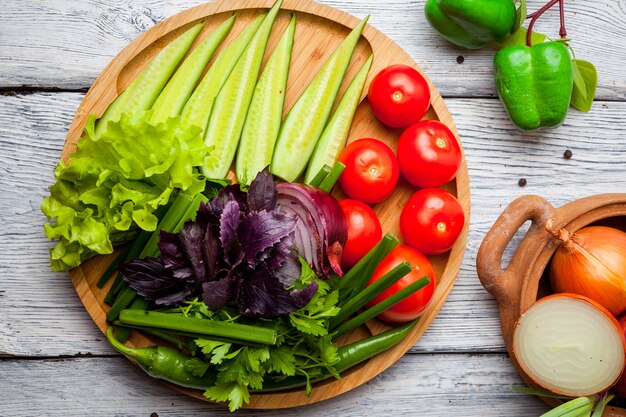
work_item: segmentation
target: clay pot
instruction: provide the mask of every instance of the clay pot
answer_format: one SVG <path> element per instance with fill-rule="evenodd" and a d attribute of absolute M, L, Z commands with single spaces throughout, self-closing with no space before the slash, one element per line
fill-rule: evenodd
<path fill-rule="evenodd" d="M 548 275 L 548 265 L 560 242 L 546 230 L 546 222 L 552 219 L 554 229 L 564 228 L 570 232 L 574 232 L 593 223 L 613 226 L 626 231 L 626 194 L 603 194 L 578 200 L 556 209 L 541 197 L 531 195 L 518 198 L 507 207 L 484 238 L 477 255 L 477 273 L 482 284 L 496 299 L 499 306 L 501 326 L 505 343 L 510 356 L 519 374 L 529 386 L 535 386 L 527 375 L 522 371 L 512 350 L 512 342 L 514 326 L 520 315 L 538 299 L 551 293 Z M 516 250 L 508 266 L 503 270 L 501 266 L 503 253 L 518 230 L 527 220 L 532 222 L 529 228 Z M 607 407 L 603 417 L 626 417 L 626 408 Z M 545 402 L 552 406 L 559 405 L 559 399 L 543 398 Z"/>

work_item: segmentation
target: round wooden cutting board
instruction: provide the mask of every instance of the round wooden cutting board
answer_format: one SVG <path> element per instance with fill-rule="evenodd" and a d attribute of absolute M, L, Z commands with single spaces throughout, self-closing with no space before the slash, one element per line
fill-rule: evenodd
<path fill-rule="evenodd" d="M 250 21 L 272 5 L 273 0 L 223 0 L 201 5 L 178 14 L 157 25 L 132 42 L 113 59 L 97 79 L 81 103 L 69 131 L 62 156 L 67 161 L 74 150 L 88 116 L 95 113 L 101 115 L 107 107 L 126 87 L 148 61 L 169 42 L 198 21 L 206 18 L 207 23 L 196 42 L 200 42 L 215 28 L 235 12 L 237 17 L 235 25 L 220 49 L 232 41 Z M 248 408 L 284 408 L 314 403 L 346 392 L 370 380 L 393 364 L 421 337 L 445 302 L 459 271 L 467 239 L 470 207 L 468 170 L 464 160 L 456 179 L 443 187 L 457 196 L 467 214 L 465 227 L 451 251 L 442 255 L 429 257 L 435 267 L 437 284 L 433 301 L 411 334 L 392 349 L 345 373 L 341 380 L 333 380 L 315 385 L 311 396 L 307 396 L 303 389 L 290 392 L 252 395 Z M 265 56 L 266 61 L 286 27 L 291 16 L 295 12 L 297 20 L 294 48 L 285 103 L 285 114 L 329 56 L 359 21 L 351 15 L 309 0 L 285 0 L 275 23 Z M 383 68 L 392 64 L 407 64 L 423 73 L 416 63 L 401 48 L 369 24 L 364 30 L 342 88 L 341 94 L 367 57 L 373 52 L 374 58 L 368 81 Z M 111 283 L 101 289 L 96 286 L 97 279 L 113 259 L 111 255 L 96 257 L 71 271 L 71 278 L 82 301 L 92 318 L 103 332 L 108 328 L 105 317 L 108 307 L 103 301 Z M 378 122 L 364 98 L 358 108 L 349 137 L 349 142 L 364 137 L 373 137 L 385 141 L 395 151 L 400 130 L 391 130 Z M 400 236 L 399 225 L 400 211 L 416 189 L 401 178 L 394 195 L 373 207 L 380 219 L 384 231 Z M 453 120 L 437 90 L 429 81 L 431 93 L 431 107 L 425 118 L 441 120 L 458 136 Z M 373 319 L 368 325 L 354 331 L 343 342 L 378 333 L 388 328 L 385 324 Z M 134 346 L 147 346 L 157 342 L 135 332 L 127 344 Z M 202 391 L 174 387 L 187 394 L 204 400 Z"/>

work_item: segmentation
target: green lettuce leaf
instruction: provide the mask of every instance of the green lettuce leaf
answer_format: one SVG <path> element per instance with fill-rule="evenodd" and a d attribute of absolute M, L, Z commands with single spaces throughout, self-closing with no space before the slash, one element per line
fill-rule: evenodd
<path fill-rule="evenodd" d="M 69 163 L 60 162 L 54 173 L 57 182 L 50 187 L 50 196 L 45 199 L 40 207 L 49 220 L 44 226 L 47 237 L 59 241 L 50 251 L 52 269 L 59 271 L 75 267 L 92 255 L 112 253 L 113 246 L 131 238 L 138 228 L 152 232 L 157 226 L 157 219 L 153 213 L 159 206 L 167 204 L 175 190 L 183 190 L 192 195 L 203 191 L 206 181 L 196 168 L 202 165 L 209 152 L 200 134 L 200 128 L 182 129 L 178 118 L 170 118 L 166 122 L 154 125 L 147 121 L 147 111 L 134 114 L 124 114 L 118 122 L 110 122 L 106 130 L 99 135 L 95 133 L 96 116 L 90 117 Z"/>

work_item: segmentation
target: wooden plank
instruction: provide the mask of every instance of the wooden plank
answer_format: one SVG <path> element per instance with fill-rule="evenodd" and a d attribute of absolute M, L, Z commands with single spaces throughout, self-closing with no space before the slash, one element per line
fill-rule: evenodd
<path fill-rule="evenodd" d="M 536 416 L 546 411 L 547 407 L 535 397 L 513 393 L 509 387 L 522 384 L 506 355 L 498 354 L 479 355 L 457 354 L 421 355 L 409 354 L 369 383 L 339 397 L 304 407 L 271 411 L 237 412 L 239 416 L 271 415 L 276 416 L 354 416 L 373 415 L 414 416 L 419 415 L 442 416 L 497 416 L 510 415 L 513 409 L 515 417 Z M 0 372 L 3 388 L 0 393 L 3 415 L 15 417 L 36 415 L 76 417 L 95 414 L 122 416 L 149 416 L 153 413 L 163 416 L 222 416 L 227 414 L 224 408 L 183 396 L 144 374 L 124 358 L 83 358 L 56 360 L 0 360 Z"/>
<path fill-rule="evenodd" d="M 21 86 L 38 88 L 87 89 L 106 64 L 129 42 L 161 20 L 187 8 L 203 3 L 203 0 L 178 0 L 165 2 L 156 0 L 129 1 L 109 0 L 87 0 L 79 2 L 64 0 L 49 2 L 28 0 L 3 4 L 0 16 L 0 88 L 17 88 Z M 361 17 L 368 13 L 372 15 L 370 23 L 393 39 L 420 64 L 444 96 L 495 96 L 492 78 L 492 59 L 494 48 L 472 51 L 455 47 L 436 34 L 423 17 L 423 1 L 387 0 L 323 0 L 319 1 Z M 626 80 L 623 76 L 623 64 L 626 60 L 626 32 L 618 29 L 626 19 L 625 3 L 612 0 L 599 0 L 591 2 L 566 2 L 566 14 L 569 35 L 578 58 L 593 61 L 599 72 L 598 100 L 622 100 L 626 98 Z M 535 28 L 555 38 L 558 32 L 558 13 L 556 9 L 543 16 Z M 545 0 L 529 0 L 529 11 L 537 10 Z M 460 55 L 464 60 L 462 64 L 456 62 Z"/>
<path fill-rule="evenodd" d="M 467 249 L 459 277 L 444 307 L 425 335 L 411 351 L 418 352 L 504 351 L 495 303 L 479 284 L 474 267 L 476 251 L 483 236 L 508 202 L 521 195 L 530 193 L 542 195 L 557 206 L 584 196 L 605 192 L 626 192 L 626 137 L 622 134 L 626 128 L 626 103 L 611 102 L 597 103 L 589 115 L 572 111 L 565 124 L 557 130 L 523 133 L 512 126 L 499 102 L 493 99 L 447 99 L 447 103 L 460 131 L 469 164 L 472 198 L 472 215 Z M 41 226 L 45 219 L 38 208 L 53 180 L 52 171 L 60 155 L 69 124 L 82 97 L 81 93 L 39 93 L 27 95 L 0 96 L 0 113 L 6 117 L 0 127 L 0 205 L 0 268 L 2 279 L 0 290 L 0 355 L 50 356 L 83 353 L 108 354 L 112 352 L 82 306 L 66 274 L 49 271 L 47 249 L 52 245 L 44 238 Z M 566 149 L 572 150 L 574 156 L 567 161 L 562 156 Z M 521 176 L 528 180 L 526 187 L 518 187 L 518 180 Z"/>

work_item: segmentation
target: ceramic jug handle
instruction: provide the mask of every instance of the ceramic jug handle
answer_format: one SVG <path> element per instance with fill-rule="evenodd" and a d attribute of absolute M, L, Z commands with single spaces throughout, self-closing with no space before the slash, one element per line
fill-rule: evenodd
<path fill-rule="evenodd" d="M 503 294 L 508 293 L 508 287 L 511 283 L 501 278 L 505 272 L 501 267 L 503 253 L 518 229 L 528 220 L 532 221 L 532 227 L 545 227 L 545 223 L 556 214 L 554 207 L 543 198 L 533 195 L 519 197 L 511 203 L 498 218 L 483 240 L 479 249 L 476 262 L 477 272 L 483 286 L 499 300 Z"/>

